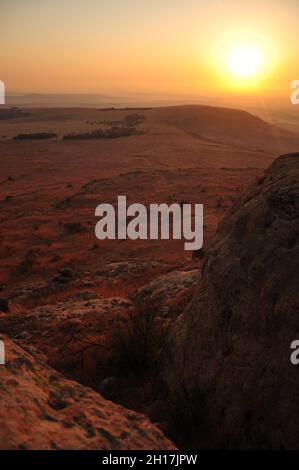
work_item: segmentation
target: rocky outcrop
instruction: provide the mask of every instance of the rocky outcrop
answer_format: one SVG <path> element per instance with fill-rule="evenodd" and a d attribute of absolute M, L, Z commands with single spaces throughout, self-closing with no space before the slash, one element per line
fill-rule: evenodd
<path fill-rule="evenodd" d="M 172 271 L 158 277 L 138 290 L 131 298 L 138 297 L 138 299 L 146 304 L 155 306 L 158 315 L 163 317 L 172 319 L 177 317 L 181 313 L 192 298 L 198 275 L 198 270 L 192 270 L 190 271 Z"/>
<path fill-rule="evenodd" d="M 0 314 L 0 331 L 13 339 L 17 340 L 21 345 L 33 347 L 45 355 L 50 365 L 86 385 L 95 386 L 109 373 L 109 359 L 111 352 L 111 346 L 120 324 L 126 323 L 129 311 L 132 306 L 131 302 L 122 298 L 89 298 L 88 291 L 75 295 L 86 300 L 79 300 L 71 299 L 67 301 L 53 304 L 40 306 L 27 312 L 9 314 L 11 315 Z"/>
<path fill-rule="evenodd" d="M 22 348 L 6 337 L 0 336 L 5 345 L 6 361 L 5 365 L 0 365 L 0 387 L 1 395 L 0 418 L 0 449 L 95 449 L 99 450 L 122 449 L 175 449 L 174 445 L 146 418 L 142 415 L 123 408 L 104 399 L 94 391 L 75 382 L 65 379 L 58 373 L 45 364 L 42 358 L 38 358 Z"/>
<path fill-rule="evenodd" d="M 178 319 L 172 329 L 164 370 L 166 379 L 173 394 L 183 393 L 186 398 L 186 405 L 201 413 L 201 426 L 197 442 L 212 446 L 264 448 L 299 448 L 299 368 L 290 363 L 290 343 L 299 336 L 299 154 L 290 154 L 277 159 L 264 174 L 244 195 L 227 214 L 220 225 L 207 253 L 201 278 L 190 306 Z"/>

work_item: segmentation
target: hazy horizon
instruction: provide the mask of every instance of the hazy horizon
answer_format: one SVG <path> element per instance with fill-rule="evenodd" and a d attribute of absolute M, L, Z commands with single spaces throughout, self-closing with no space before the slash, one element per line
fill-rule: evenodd
<path fill-rule="evenodd" d="M 299 116 L 297 107 L 293 106 L 290 101 L 289 96 L 269 97 L 263 97 L 251 94 L 245 95 L 229 94 L 221 96 L 205 96 L 177 93 L 168 93 L 168 94 L 149 92 L 139 92 L 107 93 L 73 93 L 17 92 L 10 92 L 6 94 L 6 106 L 33 107 L 66 108 L 70 107 L 95 108 L 99 107 L 106 108 L 121 108 L 130 107 L 134 108 L 153 107 L 195 105 L 203 105 L 217 107 L 225 107 L 245 110 L 249 112 L 255 113 L 266 119 L 273 112 L 283 112 L 288 113 L 297 123 Z"/>
<path fill-rule="evenodd" d="M 1 80 L 5 81 L 7 93 L 118 94 L 140 93 L 171 94 L 206 97 L 252 94 L 267 100 L 275 96 L 289 97 L 290 83 L 295 79 L 299 64 L 296 43 L 299 20 L 299 3 L 295 0 L 267 0 L 261 4 L 256 0 L 251 1 L 187 0 L 183 3 L 177 0 L 155 0 L 144 5 L 136 0 L 111 0 L 108 4 L 93 0 L 86 0 L 83 5 L 79 0 L 43 2 L 31 0 L 22 3 L 15 0 L 0 0 L 0 40 L 5 46 L 1 53 Z"/>

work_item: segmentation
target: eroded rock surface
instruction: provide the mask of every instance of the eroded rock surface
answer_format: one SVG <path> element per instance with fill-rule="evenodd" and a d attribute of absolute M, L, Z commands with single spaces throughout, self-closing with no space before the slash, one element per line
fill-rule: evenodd
<path fill-rule="evenodd" d="M 174 445 L 146 418 L 142 415 L 123 408 L 104 399 L 94 391 L 75 382 L 67 380 L 47 365 L 42 358 L 38 359 L 30 353 L 6 337 L 0 336 L 5 343 L 6 357 L 6 364 L 0 366 L 0 387 L 1 395 L 0 418 L 0 449 L 133 449 L 175 449 Z"/>

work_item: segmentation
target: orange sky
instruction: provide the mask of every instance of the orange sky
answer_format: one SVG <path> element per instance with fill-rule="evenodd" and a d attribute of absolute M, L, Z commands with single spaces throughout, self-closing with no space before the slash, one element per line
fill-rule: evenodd
<path fill-rule="evenodd" d="M 153 0 L 149 1 L 133 0 L 37 0 L 0 0 L 0 33 L 1 47 L 0 60 L 1 66 L 0 79 L 5 82 L 8 91 L 37 92 L 81 92 L 94 93 L 151 92 L 214 95 L 243 91 L 282 95 L 289 94 L 290 83 L 299 77 L 298 33 L 299 29 L 299 0 L 293 0 L 242 0 Z M 262 50 L 263 56 L 262 68 L 252 81 L 242 82 L 230 73 L 227 62 L 230 50 L 242 43 L 251 44 Z"/>

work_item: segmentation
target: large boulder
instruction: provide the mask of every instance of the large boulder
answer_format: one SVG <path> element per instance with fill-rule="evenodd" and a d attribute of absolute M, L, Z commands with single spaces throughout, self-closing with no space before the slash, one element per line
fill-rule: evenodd
<path fill-rule="evenodd" d="M 122 450 L 137 449 L 175 449 L 174 445 L 144 416 L 107 401 L 91 389 L 64 378 L 44 362 L 42 357 L 34 356 L 9 338 L 1 336 L 5 346 L 5 365 L 0 365 L 0 389 L 1 395 L 0 418 L 0 449 L 88 449 L 103 450 L 118 449 Z"/>
<path fill-rule="evenodd" d="M 299 336 L 299 153 L 286 155 L 278 158 L 255 184 L 247 190 L 243 196 L 228 213 L 220 225 L 208 251 L 201 277 L 191 304 L 175 323 L 171 332 L 164 369 L 165 377 L 172 394 L 185 397 L 185 406 L 190 408 L 201 424 L 196 441 L 205 445 L 244 448 L 299 448 L 299 368 L 290 363 L 290 343 Z"/>

